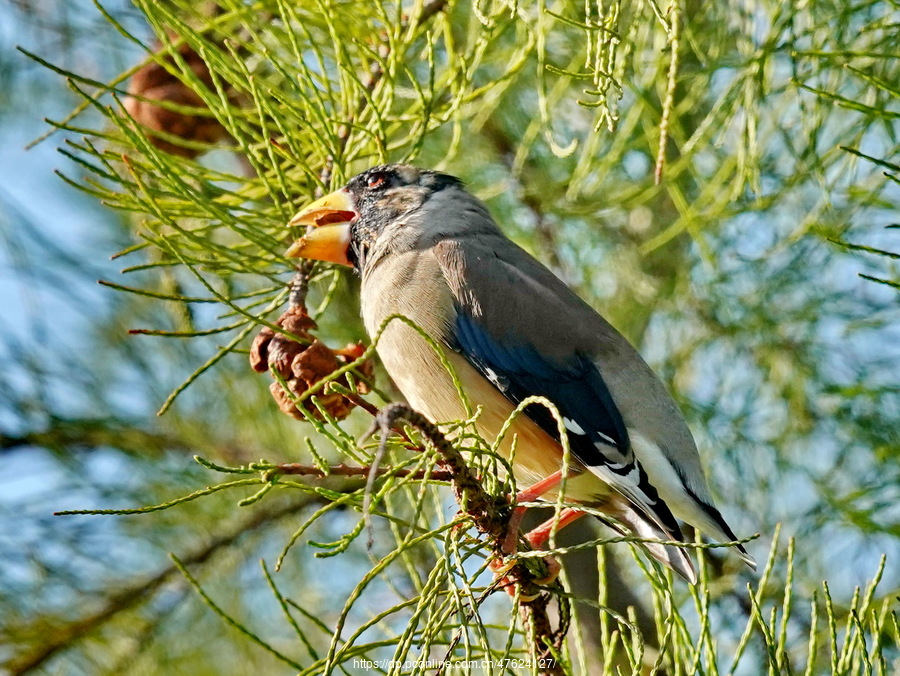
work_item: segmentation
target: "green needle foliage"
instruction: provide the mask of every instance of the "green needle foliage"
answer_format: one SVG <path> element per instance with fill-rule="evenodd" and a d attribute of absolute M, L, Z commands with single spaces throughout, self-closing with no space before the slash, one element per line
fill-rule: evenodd
<path fill-rule="evenodd" d="M 158 423 L 128 421 L 113 395 L 109 420 L 90 429 L 55 416 L 48 427 L 3 440 L 58 450 L 108 448 L 147 459 L 136 485 L 110 488 L 111 505 L 64 513 L 124 515 L 133 540 L 180 552 L 150 576 L 128 575 L 88 614 L 35 615 L 0 596 L 20 627 L 3 630 L 15 648 L 6 666 L 23 674 L 53 662 L 72 673 L 245 673 L 410 673 L 442 673 L 699 674 L 893 674 L 900 668 L 900 628 L 898 624 L 900 365 L 896 326 L 900 45 L 895 2 L 728 3 L 444 1 L 134 0 L 146 28 L 136 30 L 128 14 L 95 3 L 112 39 L 140 52 L 132 68 L 107 81 L 57 65 L 43 53 L 25 54 L 63 76 L 81 102 L 71 115 L 48 122 L 69 161 L 60 177 L 123 215 L 123 278 L 101 282 L 122 295 L 98 342 L 140 374 L 130 391 L 151 399 L 166 416 Z M 297 235 L 284 225 L 299 207 L 369 166 L 389 161 L 415 163 L 459 174 L 487 202 L 507 233 L 533 251 L 638 345 L 676 393 L 698 439 L 714 492 L 738 532 L 763 534 L 745 541 L 762 565 L 758 575 L 743 569 L 729 550 L 696 542 L 701 582 L 688 587 L 648 560 L 635 539 L 592 533 L 573 543 L 555 535 L 552 550 L 565 564 L 561 583 L 547 592 L 553 629 L 570 624 L 565 641 L 545 651 L 543 630 L 523 599 L 498 592 L 486 567 L 492 544 L 452 500 L 437 452 L 410 426 L 404 442 L 362 438 L 372 419 L 362 408 L 342 422 L 311 397 L 320 415 L 301 424 L 282 417 L 245 359 L 255 334 L 265 327 L 277 331 L 294 268 L 283 252 Z M 356 283 L 346 271 L 318 264 L 309 272 L 308 308 L 328 344 L 363 338 L 355 303 Z M 491 498 L 515 494 L 495 448 L 474 433 L 473 418 L 445 424 Z M 134 111 L 141 103 L 216 131 L 214 138 L 149 127 Z M 193 100 L 128 88 L 153 64 Z M 374 343 L 361 358 L 316 384 L 319 391 L 354 392 L 353 368 L 373 354 Z M 368 404 L 380 407 L 397 397 L 380 372 Z M 108 336 L 123 325 L 140 334 L 125 348 Z M 381 469 L 372 475 L 333 466 L 346 462 Z M 202 473 L 184 468 L 188 454 L 201 454 Z M 541 556 L 525 552 L 520 558 L 539 569 Z"/>

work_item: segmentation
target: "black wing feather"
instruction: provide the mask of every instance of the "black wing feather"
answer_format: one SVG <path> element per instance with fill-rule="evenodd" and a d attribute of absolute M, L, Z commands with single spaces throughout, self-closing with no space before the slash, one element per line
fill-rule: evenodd
<path fill-rule="evenodd" d="M 585 355 L 575 355 L 567 364 L 558 365 L 543 357 L 530 344 L 494 339 L 487 329 L 461 307 L 457 307 L 454 336 L 451 347 L 458 352 L 513 403 L 517 405 L 530 396 L 543 396 L 555 405 L 566 422 L 567 435 L 573 456 L 601 475 L 607 473 L 608 480 L 636 504 L 672 538 L 681 539 L 681 531 L 669 508 L 659 497 L 640 464 L 635 461 L 616 462 L 603 453 L 603 448 L 615 448 L 618 455 L 628 457 L 630 453 L 628 434 L 622 417 L 596 366 Z M 535 405 L 526 408 L 525 414 L 554 439 L 559 441 L 558 423 L 545 406 Z"/>
<path fill-rule="evenodd" d="M 457 308 L 454 350 L 460 353 L 484 376 L 490 380 L 516 406 L 529 396 L 543 396 L 554 403 L 563 417 L 573 422 L 583 433 L 570 430 L 568 435 L 573 452 L 586 465 L 611 465 L 610 460 L 598 449 L 597 444 L 615 446 L 623 455 L 629 447 L 628 434 L 624 422 L 600 373 L 587 357 L 578 354 L 566 365 L 555 365 L 527 344 L 504 344 L 494 338 L 461 308 Z M 559 440 L 558 424 L 545 406 L 531 406 L 524 412 L 554 439 Z"/>

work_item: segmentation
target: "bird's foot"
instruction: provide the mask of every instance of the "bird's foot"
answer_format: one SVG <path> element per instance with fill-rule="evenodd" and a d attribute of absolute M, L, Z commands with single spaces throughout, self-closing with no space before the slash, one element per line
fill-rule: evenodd
<path fill-rule="evenodd" d="M 547 568 L 547 574 L 540 578 L 535 578 L 527 571 L 523 560 L 516 557 L 495 557 L 488 563 L 488 567 L 494 574 L 496 586 L 504 589 L 509 596 L 514 597 L 518 594 L 519 600 L 523 602 L 532 601 L 540 595 L 540 588 L 550 586 L 556 581 L 561 569 L 560 562 L 553 556 L 549 555 L 542 558 Z"/>
<path fill-rule="evenodd" d="M 510 518 L 508 530 L 501 543 L 500 551 L 488 565 L 498 581 L 498 585 L 504 588 L 511 595 L 515 595 L 516 575 L 509 575 L 518 561 L 515 555 L 518 551 L 518 531 L 525 509 L 524 507 L 517 507 Z M 584 512 L 575 508 L 564 508 L 559 514 L 527 533 L 525 537 L 532 550 L 540 550 L 546 543 L 552 533 L 566 526 L 584 515 Z M 561 570 L 561 564 L 555 556 L 548 554 L 542 558 L 547 568 L 547 575 L 532 580 L 533 585 L 544 587 L 552 585 L 558 577 Z"/>
<path fill-rule="evenodd" d="M 522 503 L 531 502 L 557 487 L 562 479 L 564 471 L 560 470 L 516 495 L 514 508 L 507 524 L 506 530 L 494 559 L 489 562 L 488 567 L 494 574 L 497 586 L 504 588 L 510 596 L 515 596 L 517 587 L 521 587 L 522 572 L 525 572 L 524 563 L 516 557 L 519 547 L 519 529 L 527 508 Z M 552 533 L 582 516 L 585 512 L 572 508 L 565 508 L 556 516 L 528 533 L 525 537 L 533 550 L 539 550 L 546 542 Z M 552 585 L 556 580 L 561 570 L 561 565 L 555 557 L 548 554 L 543 559 L 547 569 L 547 574 L 540 578 L 534 578 L 532 574 L 527 576 L 528 595 L 524 595 L 524 590 L 519 590 L 520 600 L 532 600 L 538 596 L 530 592 L 536 588 Z M 521 572 L 515 571 L 517 563 Z"/>
<path fill-rule="evenodd" d="M 504 579 L 518 562 L 515 557 L 502 557 L 496 554 L 488 563 L 488 569 L 494 574 L 495 578 Z"/>
<path fill-rule="evenodd" d="M 547 555 L 542 557 L 548 571 L 546 576 L 534 580 L 535 584 L 542 587 L 549 586 L 555 583 L 561 571 L 561 565 L 558 559 L 552 555 Z"/>

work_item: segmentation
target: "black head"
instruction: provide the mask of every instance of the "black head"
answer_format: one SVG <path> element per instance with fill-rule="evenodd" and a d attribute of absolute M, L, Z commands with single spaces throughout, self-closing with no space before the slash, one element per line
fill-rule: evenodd
<path fill-rule="evenodd" d="M 345 188 L 351 195 L 358 215 L 351 225 L 351 244 L 348 256 L 355 267 L 360 269 L 373 262 L 373 254 L 381 255 L 408 243 L 410 239 L 419 235 L 415 228 L 408 228 L 404 217 L 413 215 L 436 193 L 450 187 L 462 187 L 462 181 L 454 176 L 434 171 L 421 169 L 408 165 L 393 164 L 376 166 L 352 178 Z"/>

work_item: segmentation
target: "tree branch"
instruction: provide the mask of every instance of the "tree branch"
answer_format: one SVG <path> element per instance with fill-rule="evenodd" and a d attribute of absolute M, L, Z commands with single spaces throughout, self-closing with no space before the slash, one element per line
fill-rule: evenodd
<path fill-rule="evenodd" d="M 435 425 L 408 405 L 393 402 L 382 409 L 375 422 L 382 435 L 380 456 L 393 428 L 404 421 L 420 432 L 440 455 L 444 466 L 450 475 L 454 493 L 461 508 L 479 531 L 488 536 L 493 555 L 503 559 L 502 544 L 507 534 L 512 507 L 508 498 L 488 494 L 477 477 L 468 466 L 460 451 L 453 446 Z M 532 571 L 524 560 L 517 560 L 505 577 L 519 585 L 520 598 L 528 599 L 520 602 L 520 610 L 524 624 L 529 628 L 532 639 L 532 656 L 541 674 L 564 674 L 562 665 L 558 659 L 563 641 L 568 630 L 570 618 L 568 601 L 561 596 L 562 586 L 557 580 L 549 593 L 545 591 L 536 583 L 542 576 Z M 554 631 L 548 611 L 548 605 L 555 595 L 559 606 L 559 625 Z M 489 592 L 501 586 L 498 581 Z"/>

